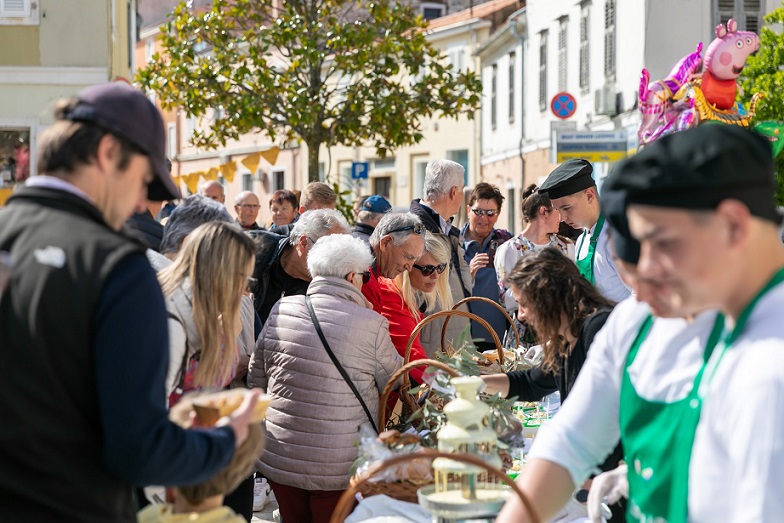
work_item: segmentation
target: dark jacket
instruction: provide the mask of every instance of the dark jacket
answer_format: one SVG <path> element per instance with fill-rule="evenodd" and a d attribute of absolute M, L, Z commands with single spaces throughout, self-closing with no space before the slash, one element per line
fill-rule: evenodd
<path fill-rule="evenodd" d="M 271 269 L 273 265 L 279 261 L 282 253 L 285 248 L 290 245 L 288 236 L 284 236 L 272 233 L 271 231 L 254 231 L 252 236 L 256 242 L 257 247 L 254 273 L 254 277 L 258 280 L 253 290 L 254 300 L 254 304 L 257 312 L 261 315 L 260 306 L 264 301 L 269 284 Z M 267 318 L 262 317 L 262 322 Z"/>
<path fill-rule="evenodd" d="M 15 263 L 9 285 L 0 300 L 0 434 L 0 521 L 33 521 L 56 520 L 103 522 L 136 521 L 131 484 L 175 484 L 204 481 L 228 463 L 233 454 L 234 436 L 231 430 L 187 432 L 168 421 L 163 386 L 168 361 L 165 307 L 158 283 L 141 246 L 109 228 L 97 208 L 81 198 L 58 189 L 25 187 L 16 192 L 0 212 L 0 250 L 10 251 Z"/>
<path fill-rule="evenodd" d="M 134 214 L 128 221 L 126 225 L 139 233 L 143 238 L 147 246 L 156 252 L 160 252 L 160 247 L 163 236 L 163 226 L 153 218 L 148 209 L 143 212 Z"/>
<path fill-rule="evenodd" d="M 358 238 L 362 240 L 366 243 L 369 243 L 369 237 L 373 232 L 375 228 L 369 225 L 362 223 L 356 223 L 353 228 L 351 233 L 353 237 Z"/>

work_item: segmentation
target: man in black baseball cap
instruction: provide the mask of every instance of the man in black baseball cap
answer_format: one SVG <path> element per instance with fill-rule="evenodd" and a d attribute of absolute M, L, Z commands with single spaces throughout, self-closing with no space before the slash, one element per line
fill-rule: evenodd
<path fill-rule="evenodd" d="M 144 94 L 120 83 L 90 87 L 75 97 L 58 103 L 53 124 L 40 135 L 38 156 L 39 176 L 29 178 L 0 211 L 0 250 L 9 252 L 13 263 L 8 286 L 0 298 L 0 351 L 4 372 L 0 386 L 0 488 L 0 521 L 136 521 L 131 485 L 174 485 L 204 481 L 226 465 L 247 435 L 247 424 L 255 396 L 215 430 L 186 431 L 169 421 L 163 392 L 168 362 L 167 315 L 160 287 L 141 245 L 123 235 L 122 225 L 135 210 L 142 210 L 149 194 L 150 199 L 179 197 L 165 166 L 163 125 L 159 113 Z"/>
<path fill-rule="evenodd" d="M 610 252 L 605 218 L 601 215 L 601 207 L 596 185 L 592 177 L 593 171 L 592 165 L 586 159 L 569 159 L 551 172 L 538 191 L 548 195 L 554 208 L 560 212 L 561 220 L 572 227 L 583 230 L 583 234 L 577 241 L 575 259 L 580 273 L 596 286 L 606 298 L 619 302 L 630 295 L 630 290 L 619 277 Z"/>

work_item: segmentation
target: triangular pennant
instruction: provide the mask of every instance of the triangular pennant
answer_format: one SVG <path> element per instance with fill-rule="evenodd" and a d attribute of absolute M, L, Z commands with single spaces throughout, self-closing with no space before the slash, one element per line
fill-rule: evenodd
<path fill-rule="evenodd" d="M 245 158 L 240 162 L 253 174 L 255 174 L 257 169 L 260 162 L 260 153 L 252 153 Z"/>
<path fill-rule="evenodd" d="M 260 154 L 269 164 L 274 165 L 276 161 L 280 151 L 279 147 L 274 146 L 264 151 L 261 151 Z"/>
<path fill-rule="evenodd" d="M 199 180 L 203 173 L 204 172 L 193 172 L 195 173 L 186 174 L 182 175 L 182 179 L 191 194 L 195 194 L 198 188 Z"/>
<path fill-rule="evenodd" d="M 233 183 L 235 172 L 237 167 L 235 161 L 231 161 L 220 165 L 219 168 L 223 176 L 229 183 Z"/>
<path fill-rule="evenodd" d="M 219 170 L 217 168 L 213 167 L 207 171 L 203 175 L 204 179 L 208 181 L 213 181 L 218 179 Z"/>

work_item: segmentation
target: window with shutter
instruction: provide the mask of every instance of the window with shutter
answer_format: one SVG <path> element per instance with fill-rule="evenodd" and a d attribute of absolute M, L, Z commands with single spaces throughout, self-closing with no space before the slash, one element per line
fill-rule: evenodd
<path fill-rule="evenodd" d="M 493 64 L 491 68 L 491 108 L 490 106 L 491 114 L 491 125 L 492 129 L 496 129 L 497 125 L 497 65 Z"/>
<path fill-rule="evenodd" d="M 38 0 L 0 0 L 0 25 L 38 25 Z"/>
<path fill-rule="evenodd" d="M 579 85 L 582 93 L 588 92 L 589 88 L 589 11 L 588 6 L 584 6 L 581 13 L 580 26 L 580 42 Z"/>
<path fill-rule="evenodd" d="M 607 0 L 605 7 L 605 61 L 604 67 L 605 75 L 608 80 L 614 80 L 616 71 L 616 4 L 615 0 Z"/>
<path fill-rule="evenodd" d="M 515 118 L 515 96 L 516 64 L 516 53 L 514 51 L 508 55 L 509 62 L 508 69 L 508 115 L 509 123 L 513 123 Z"/>
<path fill-rule="evenodd" d="M 567 35 L 568 19 L 563 17 L 560 22 L 558 42 L 558 87 L 559 91 L 567 91 Z"/>
<path fill-rule="evenodd" d="M 726 25 L 727 21 L 732 18 L 736 20 L 739 30 L 752 31 L 758 33 L 763 22 L 762 2 L 759 0 L 714 0 L 714 26 L 719 24 Z"/>

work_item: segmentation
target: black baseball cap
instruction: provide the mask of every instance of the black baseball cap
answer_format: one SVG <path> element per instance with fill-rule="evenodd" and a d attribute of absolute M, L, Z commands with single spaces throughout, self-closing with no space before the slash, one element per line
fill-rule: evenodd
<path fill-rule="evenodd" d="M 165 134 L 163 122 L 158 110 L 142 92 L 122 82 L 115 82 L 88 87 L 77 95 L 78 102 L 71 111 L 64 115 L 65 119 L 76 122 L 85 122 L 93 124 L 125 140 L 149 157 L 156 178 L 148 185 L 148 199 L 154 201 L 170 200 L 180 198 L 180 192 L 170 176 L 170 162 L 168 165 L 165 150 Z"/>
<path fill-rule="evenodd" d="M 743 202 L 753 216 L 781 224 L 782 216 L 776 209 L 774 195 L 776 188 L 774 160 L 769 140 L 754 132 L 734 125 L 705 123 L 695 128 L 666 136 L 647 146 L 634 156 L 621 162 L 603 184 L 602 195 L 620 191 L 626 194 L 627 203 L 691 210 L 713 210 L 725 199 L 734 199 Z"/>
<path fill-rule="evenodd" d="M 538 190 L 539 193 L 546 194 L 551 199 L 556 199 L 571 195 L 596 185 L 592 177 L 593 169 L 591 163 L 584 159 L 569 159 L 550 173 L 545 181 Z"/>

